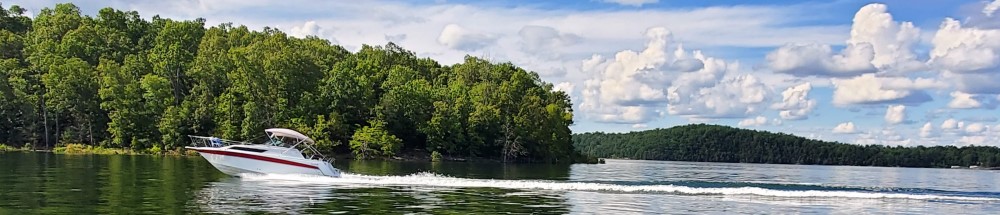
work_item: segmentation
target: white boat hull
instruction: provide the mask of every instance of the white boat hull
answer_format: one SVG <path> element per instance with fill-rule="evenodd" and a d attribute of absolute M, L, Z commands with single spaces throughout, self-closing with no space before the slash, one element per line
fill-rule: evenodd
<path fill-rule="evenodd" d="M 258 153 L 214 147 L 188 147 L 188 149 L 195 150 L 217 169 L 222 172 L 228 175 L 237 176 L 247 173 L 268 174 L 298 174 L 317 175 L 335 177 L 340 177 L 340 172 L 327 162 L 318 160 L 299 158 L 294 158 L 270 154 Z"/>

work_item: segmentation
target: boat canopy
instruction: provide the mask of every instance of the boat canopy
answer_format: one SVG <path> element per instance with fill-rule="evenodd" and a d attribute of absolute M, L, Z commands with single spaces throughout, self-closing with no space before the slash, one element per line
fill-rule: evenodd
<path fill-rule="evenodd" d="M 299 139 L 306 142 L 311 144 L 315 144 L 315 141 L 303 134 L 294 130 L 283 128 L 272 128 L 268 129 L 265 129 L 265 132 L 269 133 L 272 138 L 275 137 L 287 137 L 292 138 Z"/>

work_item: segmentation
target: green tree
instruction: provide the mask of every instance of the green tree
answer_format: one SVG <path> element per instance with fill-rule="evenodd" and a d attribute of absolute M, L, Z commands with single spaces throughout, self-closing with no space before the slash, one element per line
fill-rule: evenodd
<path fill-rule="evenodd" d="M 43 77 L 43 82 L 47 88 L 46 97 L 46 105 L 57 114 L 57 129 L 63 129 L 61 135 L 67 141 L 94 144 L 97 140 L 101 140 L 103 128 L 106 124 L 104 120 L 105 114 L 100 110 L 97 77 L 95 70 L 85 62 L 77 58 L 69 59 L 55 59 L 53 64 L 47 67 L 48 72 Z"/>
<path fill-rule="evenodd" d="M 369 158 L 375 156 L 392 156 L 400 150 L 402 146 L 402 140 L 389 133 L 384 126 L 385 122 L 378 120 L 371 120 L 369 126 L 362 127 L 355 132 L 350 141 L 350 146 L 356 157 L 361 158 Z"/>
<path fill-rule="evenodd" d="M 36 130 L 37 124 L 33 119 L 34 111 L 31 98 L 23 90 L 25 84 L 23 79 L 17 77 L 17 71 L 23 70 L 18 64 L 17 59 L 0 59 L 0 143 L 16 144 L 14 146 L 19 146 L 23 144 L 31 144 L 34 138 L 32 134 Z"/>
<path fill-rule="evenodd" d="M 24 45 L 23 36 L 17 34 L 9 31 L 5 29 L 0 29 L 0 59 L 6 59 L 23 60 L 23 53 Z"/>
<path fill-rule="evenodd" d="M 108 112 L 109 121 L 108 124 L 108 132 L 110 136 L 110 146 L 123 147 L 133 147 L 135 141 L 141 139 L 142 130 L 139 125 L 144 119 L 144 115 L 140 112 L 144 109 L 141 107 L 142 99 L 140 92 L 140 85 L 137 78 L 134 73 L 121 69 L 121 66 L 110 60 L 102 60 L 97 69 L 101 76 L 101 86 L 98 92 L 102 100 L 100 105 L 102 109 Z"/>
<path fill-rule="evenodd" d="M 100 58 L 100 54 L 105 52 L 106 45 L 99 33 L 88 21 L 87 23 L 81 24 L 78 28 L 71 30 L 65 34 L 59 46 L 59 52 L 70 58 L 77 58 L 85 61 L 89 64 L 95 66 L 99 63 Z"/>
<path fill-rule="evenodd" d="M 425 127 L 426 122 L 430 119 L 433 112 L 434 95 L 430 85 L 426 80 L 420 79 L 416 79 L 391 89 L 382 97 L 379 107 L 381 110 L 379 113 L 381 118 L 386 122 L 388 131 L 406 142 L 411 143 L 411 147 L 425 148 L 426 136 L 418 131 L 418 128 Z"/>
<path fill-rule="evenodd" d="M 98 27 L 98 32 L 105 38 L 106 46 L 105 52 L 106 57 L 119 61 L 123 61 L 125 56 L 131 54 L 139 54 L 139 52 L 149 50 L 156 35 L 150 33 L 150 23 L 142 19 L 136 11 L 122 11 L 111 8 L 104 8 L 99 11 L 95 21 Z"/>
<path fill-rule="evenodd" d="M 3 8 L 2 4 L 0 4 L 0 30 L 4 30 L 18 34 L 23 34 L 27 32 L 31 29 L 32 21 L 29 17 L 25 16 L 26 10 L 17 5 L 13 5 L 8 9 Z"/>
<path fill-rule="evenodd" d="M 204 19 L 199 19 L 192 21 L 181 21 L 163 20 L 164 24 L 158 32 L 153 46 L 149 51 L 149 61 L 153 66 L 153 73 L 166 78 L 170 81 L 171 90 L 173 97 L 172 104 L 179 106 L 183 99 L 189 89 L 188 82 L 188 77 L 184 74 L 195 57 L 200 40 L 204 33 Z"/>
<path fill-rule="evenodd" d="M 436 101 L 433 106 L 434 112 L 430 120 L 421 128 L 421 132 L 427 135 L 427 151 L 452 153 L 456 154 L 463 153 L 461 145 L 466 143 L 465 133 L 460 112 L 466 105 L 458 102 L 454 107 L 449 105 L 443 101 Z"/>

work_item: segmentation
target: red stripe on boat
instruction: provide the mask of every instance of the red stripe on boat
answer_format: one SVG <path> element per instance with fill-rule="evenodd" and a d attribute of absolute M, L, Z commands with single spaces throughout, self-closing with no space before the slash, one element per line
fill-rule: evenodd
<path fill-rule="evenodd" d="M 197 149 L 196 151 L 200 153 L 205 153 L 221 155 L 230 156 L 240 157 L 250 159 L 276 163 L 314 169 L 320 169 L 317 167 L 312 165 L 301 163 L 285 160 L 269 157 L 257 155 L 248 154 L 226 151 L 217 150 Z"/>

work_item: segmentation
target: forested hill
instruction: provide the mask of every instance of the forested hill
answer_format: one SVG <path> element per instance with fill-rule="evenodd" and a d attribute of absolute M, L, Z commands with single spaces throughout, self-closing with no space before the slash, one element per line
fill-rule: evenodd
<path fill-rule="evenodd" d="M 263 128 L 284 127 L 301 131 L 317 140 L 324 151 L 351 152 L 360 157 L 387 156 L 412 150 L 433 151 L 452 156 L 541 161 L 567 161 L 575 157 L 568 126 L 573 123 L 570 98 L 541 80 L 535 72 L 526 71 L 509 63 L 495 63 L 472 57 L 456 65 L 441 65 L 432 59 L 422 58 L 394 44 L 365 46 L 355 53 L 317 37 L 295 38 L 271 27 L 258 31 L 230 24 L 205 27 L 205 20 L 172 20 L 156 16 L 144 21 L 137 12 L 104 8 L 92 16 L 84 16 L 76 5 L 61 4 L 42 10 L 32 19 L 18 6 L 0 10 L 0 137 L 0 143 L 18 146 L 50 147 L 59 143 L 75 143 L 146 150 L 176 149 L 189 143 L 186 135 L 216 136 L 236 140 L 253 140 L 263 136 Z"/>
<path fill-rule="evenodd" d="M 808 139 L 787 134 L 743 129 L 716 125 L 695 124 L 669 128 L 625 133 L 586 133 L 573 135 L 574 146 L 586 155 L 608 158 L 618 158 L 685 161 L 793 164 L 850 165 L 881 166 L 924 167 L 976 166 L 991 167 L 1000 166 L 1000 148 L 979 146 L 957 147 L 952 146 L 916 147 L 890 147 L 878 145 L 857 145 Z"/>

